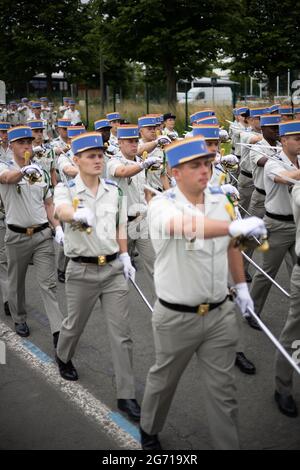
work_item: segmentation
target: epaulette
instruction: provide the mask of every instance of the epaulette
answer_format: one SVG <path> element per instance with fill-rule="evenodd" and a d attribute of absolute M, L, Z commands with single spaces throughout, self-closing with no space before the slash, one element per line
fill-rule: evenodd
<path fill-rule="evenodd" d="M 68 181 L 68 187 L 70 187 L 70 188 L 75 186 L 75 180 L 73 179 L 69 180 Z"/>
<path fill-rule="evenodd" d="M 115 181 L 108 179 L 104 179 L 105 183 L 108 184 L 109 184 L 116 187 L 118 189 L 119 195 L 119 196 L 123 196 L 123 192 L 122 190 Z"/>

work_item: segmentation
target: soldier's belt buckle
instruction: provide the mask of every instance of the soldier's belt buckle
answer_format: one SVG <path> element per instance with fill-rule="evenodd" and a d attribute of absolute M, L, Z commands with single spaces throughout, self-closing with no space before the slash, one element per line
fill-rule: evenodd
<path fill-rule="evenodd" d="M 26 235 L 28 236 L 32 236 L 34 232 L 34 228 L 32 227 L 28 227 L 30 228 L 26 228 Z"/>
<path fill-rule="evenodd" d="M 100 256 L 98 256 L 98 265 L 102 266 L 105 265 L 106 265 L 106 256 L 102 255 Z"/>
<path fill-rule="evenodd" d="M 200 305 L 199 305 L 197 313 L 202 316 L 207 314 L 209 310 L 209 304 L 202 304 Z"/>

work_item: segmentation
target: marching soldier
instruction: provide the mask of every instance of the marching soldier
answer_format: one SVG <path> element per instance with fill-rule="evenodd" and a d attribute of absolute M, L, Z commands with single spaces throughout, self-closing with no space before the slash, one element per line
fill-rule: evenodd
<path fill-rule="evenodd" d="M 288 121 L 293 120 L 294 116 L 294 112 L 292 107 L 288 105 L 284 105 L 280 106 L 278 111 L 281 116 L 281 121 L 284 122 Z"/>
<path fill-rule="evenodd" d="M 239 449 L 237 425 L 237 406 L 233 372 L 238 334 L 235 310 L 227 295 L 228 264 L 237 290 L 236 301 L 243 314 L 247 315 L 247 309 L 253 305 L 245 281 L 241 254 L 227 236 L 255 234 L 259 236 L 266 231 L 260 219 L 252 218 L 230 222 L 230 217 L 225 208 L 227 199 L 223 194 L 212 195 L 206 188 L 210 175 L 214 155 L 209 153 L 202 137 L 198 136 L 170 144 L 166 149 L 168 161 L 178 185 L 150 202 L 149 224 L 151 237 L 156 254 L 154 280 L 158 299 L 155 304 L 152 318 L 156 359 L 148 374 L 141 413 L 141 441 L 143 450 L 161 450 L 157 434 L 162 431 L 179 379 L 195 352 L 202 372 L 202 380 L 205 390 L 204 398 L 214 447 L 218 449 Z"/>
<path fill-rule="evenodd" d="M 166 160 L 165 162 L 163 147 L 172 141 L 166 136 L 157 136 L 156 131 L 157 121 L 155 117 L 143 116 L 138 119 L 138 123 L 141 139 L 138 148 L 138 156 L 142 156 L 146 152 L 148 157 L 154 157 L 160 160 L 156 165 L 152 165 L 147 171 L 146 175 L 147 183 L 156 190 L 162 192 L 170 187 L 166 169 Z"/>
<path fill-rule="evenodd" d="M 6 231 L 5 216 L 5 210 L 2 201 L 0 197 L 0 285 L 2 296 L 5 314 L 10 316 L 10 311 L 8 301 L 8 279 L 7 258 L 5 248 L 5 235 Z M 4 122 L 0 122 L 0 160 L 7 162 L 11 161 L 13 157 L 13 153 L 9 145 L 7 132 L 11 127 L 10 123 Z"/>
<path fill-rule="evenodd" d="M 67 269 L 66 282 L 66 292 L 68 308 L 68 315 L 63 322 L 59 339 L 56 358 L 61 376 L 67 380 L 77 380 L 78 376 L 71 360 L 75 352 L 76 346 L 94 307 L 100 297 L 102 310 L 107 319 L 117 386 L 118 407 L 133 419 L 139 420 L 140 410 L 135 398 L 135 391 L 132 367 L 132 342 L 130 334 L 128 304 L 128 286 L 126 280 L 130 277 L 134 278 L 134 270 L 127 252 L 126 225 L 127 217 L 123 207 L 118 187 L 113 183 L 101 178 L 103 163 L 103 141 L 100 133 L 93 132 L 80 135 L 72 140 L 72 149 L 79 172 L 72 184 L 67 187 L 60 183 L 55 190 L 55 209 L 59 219 L 65 223 L 65 253 L 70 259 Z M 92 227 L 92 232 L 88 234 L 82 231 L 71 229 L 74 223 Z M 80 199 L 80 205 L 75 211 L 73 201 L 75 197 Z"/>
<path fill-rule="evenodd" d="M 100 119 L 102 120 L 95 121 L 94 124 L 95 131 L 100 133 L 102 137 L 105 151 L 104 152 L 104 162 L 103 175 L 104 177 L 108 177 L 107 169 L 107 165 L 111 158 L 113 156 L 117 155 L 119 151 L 119 147 L 110 144 L 110 139 L 112 126 L 110 125 L 110 121 L 107 120 L 109 119 Z"/>
<path fill-rule="evenodd" d="M 32 161 L 38 164 L 44 171 L 46 176 L 49 180 L 51 189 L 57 184 L 55 164 L 55 155 L 52 147 L 47 144 L 45 146 L 43 139 L 43 133 L 45 129 L 45 120 L 28 120 L 27 125 L 32 129 L 33 141 L 33 152 Z"/>
<path fill-rule="evenodd" d="M 28 105 L 29 101 L 26 97 L 25 97 L 21 99 L 21 103 L 18 108 L 18 110 L 20 117 L 20 123 L 25 125 L 27 121 L 30 117 L 31 112 Z"/>
<path fill-rule="evenodd" d="M 291 286 L 290 292 L 291 296 L 290 301 L 290 306 L 285 324 L 280 336 L 279 341 L 291 356 L 295 352 L 295 348 L 299 347 L 300 331 L 300 250 L 299 242 L 300 238 L 300 185 L 296 184 L 292 191 L 292 204 L 293 212 L 296 224 L 296 246 L 297 262 L 293 269 L 290 286 Z M 288 417 L 298 417 L 298 409 L 292 394 L 293 390 L 293 369 L 281 354 L 277 350 L 275 364 L 275 394 L 274 396 L 280 411 Z M 293 175 L 295 179 L 300 180 L 300 169 L 297 175 Z M 298 138 L 300 138 L 299 132 Z"/>
<path fill-rule="evenodd" d="M 7 121 L 13 126 L 17 126 L 20 124 L 21 120 L 20 115 L 17 108 L 19 107 L 15 101 L 11 101 L 9 104 L 8 110 L 7 113 Z"/>
<path fill-rule="evenodd" d="M 130 255 L 137 249 L 142 259 L 147 276 L 148 284 L 153 295 L 154 295 L 153 273 L 153 268 L 155 255 L 149 235 L 147 223 L 147 205 L 144 186 L 146 184 L 145 169 L 150 168 L 151 165 L 158 163 L 159 159 L 155 157 L 148 157 L 145 161 L 137 156 L 139 134 L 139 130 L 138 126 L 132 125 L 125 125 L 118 128 L 117 134 L 120 151 L 118 155 L 110 159 L 107 165 L 107 171 L 108 177 L 113 179 L 122 190 L 127 200 L 128 228 L 128 250 Z"/>
<path fill-rule="evenodd" d="M 9 304 L 17 335 L 24 337 L 29 336 L 30 332 L 26 322 L 25 297 L 25 279 L 28 266 L 32 258 L 37 274 L 37 279 L 45 309 L 49 320 L 55 346 L 56 344 L 63 316 L 59 309 L 56 297 L 56 285 L 54 265 L 54 252 L 52 234 L 49 223 L 55 228 L 56 233 L 55 238 L 57 242 L 62 243 L 63 239 L 63 233 L 59 222 L 54 219 L 52 197 L 46 183 L 42 180 L 43 172 L 40 167 L 26 160 L 32 156 L 32 131 L 30 127 L 23 126 L 13 128 L 8 131 L 8 137 L 14 156 L 13 160 L 7 164 L 0 164 L 0 194 L 5 207 L 7 228 L 5 239 L 8 264 L 9 296 Z"/>
<path fill-rule="evenodd" d="M 82 123 L 80 112 L 78 109 L 75 109 L 76 103 L 77 102 L 73 99 L 69 99 L 68 101 L 69 109 L 67 109 L 64 113 L 63 118 L 71 120 L 72 125 L 74 126 L 81 125 Z"/>
<path fill-rule="evenodd" d="M 268 232 L 270 249 L 263 253 L 263 264 L 262 269 L 274 279 L 278 271 L 284 258 L 286 262 L 289 275 L 291 274 L 293 267 L 296 262 L 295 245 L 296 228 L 292 211 L 290 193 L 289 183 L 279 175 L 287 176 L 293 178 L 299 174 L 299 162 L 298 157 L 300 153 L 300 121 L 290 121 L 279 124 L 279 134 L 281 138 L 282 150 L 278 157 L 278 161 L 269 160 L 265 165 L 264 170 L 264 182 L 266 194 L 265 202 L 266 214 L 264 218 Z M 261 314 L 272 283 L 262 274 L 257 271 L 252 281 L 251 293 L 257 314 Z M 259 330 L 260 328 L 256 321 L 251 318 L 248 321 L 250 326 Z"/>
<path fill-rule="evenodd" d="M 63 118 L 63 117 L 65 113 L 69 108 L 69 100 L 72 98 L 68 97 L 63 97 L 63 105 L 59 107 L 59 113 L 61 118 Z"/>
<path fill-rule="evenodd" d="M 254 188 L 252 170 L 251 164 L 249 156 L 250 152 L 250 147 L 238 145 L 240 152 L 240 172 L 238 178 L 238 188 L 240 195 L 240 204 L 244 209 L 248 210 Z M 247 113 L 247 123 L 250 127 L 239 132 L 239 142 L 245 144 L 255 144 L 262 139 L 260 123 L 260 117 L 266 112 L 266 108 L 253 108 L 248 111 L 249 117 Z"/>
<path fill-rule="evenodd" d="M 111 124 L 111 129 L 109 143 L 110 146 L 115 147 L 115 150 L 112 152 L 115 154 L 119 151 L 117 133 L 117 128 L 120 126 L 121 122 L 121 117 L 120 113 L 116 112 L 114 112 L 106 115 L 107 121 L 108 119 L 110 126 Z"/>
<path fill-rule="evenodd" d="M 61 153 L 58 159 L 57 164 L 58 169 L 61 176 L 61 180 L 64 181 L 65 177 L 67 178 L 74 178 L 78 173 L 78 168 L 73 159 L 74 155 L 71 147 L 70 149 L 65 152 Z M 67 128 L 67 135 L 70 143 L 71 139 L 86 132 L 85 126 L 72 126 Z"/>
<path fill-rule="evenodd" d="M 51 145 L 54 149 L 55 153 L 57 156 L 70 150 L 69 140 L 67 132 L 67 128 L 72 126 L 71 125 L 71 121 L 68 119 L 58 119 L 56 127 L 57 127 L 57 129 L 58 137 L 54 139 L 51 141 Z"/>

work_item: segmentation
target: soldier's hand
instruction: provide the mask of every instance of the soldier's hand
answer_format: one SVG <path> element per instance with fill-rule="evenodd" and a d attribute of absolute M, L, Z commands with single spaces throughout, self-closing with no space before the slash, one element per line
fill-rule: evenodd
<path fill-rule="evenodd" d="M 61 226 L 57 226 L 55 230 L 55 236 L 54 238 L 57 243 L 62 246 L 63 246 L 64 242 L 64 234 L 63 230 Z"/>
<path fill-rule="evenodd" d="M 73 219 L 76 222 L 80 222 L 85 224 L 89 226 L 89 227 L 93 227 L 95 223 L 95 218 L 94 214 L 89 208 L 83 207 L 77 209 L 74 214 Z"/>
<path fill-rule="evenodd" d="M 219 135 L 221 142 L 225 142 L 229 139 L 229 135 L 227 131 L 224 129 L 220 129 L 219 134 Z"/>
<path fill-rule="evenodd" d="M 33 153 L 39 153 L 44 152 L 44 150 L 42 146 L 36 146 L 34 147 L 33 148 Z"/>
<path fill-rule="evenodd" d="M 119 258 L 123 265 L 123 272 L 126 280 L 131 279 L 134 281 L 135 279 L 135 268 L 132 266 L 130 257 L 129 256 L 127 252 L 119 255 Z"/>
<path fill-rule="evenodd" d="M 164 135 L 160 136 L 156 139 L 157 145 L 162 146 L 162 147 L 166 145 L 171 143 L 172 142 L 170 138 L 166 136 L 162 136 Z"/>
<path fill-rule="evenodd" d="M 162 162 L 161 158 L 157 157 L 148 157 L 148 158 L 144 160 L 144 161 L 140 163 L 140 167 L 143 169 L 147 169 L 151 167 L 152 165 L 159 164 Z"/>
<path fill-rule="evenodd" d="M 238 190 L 237 189 L 237 188 L 232 185 L 228 183 L 229 184 L 224 184 L 220 186 L 223 193 L 233 197 L 235 199 L 240 199 L 240 195 Z"/>
<path fill-rule="evenodd" d="M 55 147 L 55 154 L 57 155 L 61 155 L 59 154 L 64 153 L 64 150 L 60 147 Z"/>
<path fill-rule="evenodd" d="M 239 160 L 238 159 L 235 155 L 231 154 L 230 154 L 223 156 L 219 155 L 216 157 L 215 162 L 218 164 L 226 163 L 230 165 L 234 165 L 239 164 Z"/>
<path fill-rule="evenodd" d="M 31 165 L 27 165 L 21 168 L 21 173 L 24 175 L 28 176 L 34 174 L 36 174 L 40 176 L 43 176 L 43 172 L 41 168 L 36 164 L 29 164 Z"/>
<path fill-rule="evenodd" d="M 242 235 L 246 237 L 254 236 L 258 238 L 262 236 L 267 236 L 267 232 L 264 221 L 257 217 L 250 217 L 248 218 L 236 220 L 231 223 L 229 227 L 229 235 L 234 238 Z"/>
<path fill-rule="evenodd" d="M 239 283 L 234 286 L 236 296 L 234 299 L 235 302 L 238 306 L 243 316 L 246 318 L 251 316 L 249 312 L 248 313 L 248 308 L 254 310 L 254 305 L 248 289 L 247 283 L 245 282 L 243 283 Z"/>

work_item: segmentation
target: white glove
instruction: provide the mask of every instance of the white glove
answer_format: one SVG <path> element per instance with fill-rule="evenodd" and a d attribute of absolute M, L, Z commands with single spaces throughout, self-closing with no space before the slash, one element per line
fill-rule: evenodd
<path fill-rule="evenodd" d="M 218 155 L 215 160 L 217 164 L 223 163 L 227 163 L 231 165 L 239 164 L 239 160 L 238 159 L 235 155 L 231 154 L 229 154 L 224 156 Z"/>
<path fill-rule="evenodd" d="M 156 141 L 158 146 L 164 146 L 171 143 L 172 142 L 170 138 L 166 136 L 162 135 L 163 136 L 159 136 Z"/>
<path fill-rule="evenodd" d="M 226 142 L 229 138 L 228 132 L 224 129 L 220 129 L 219 134 L 220 139 L 222 142 Z"/>
<path fill-rule="evenodd" d="M 234 197 L 234 199 L 240 199 L 240 195 L 238 190 L 237 189 L 237 188 L 232 185 L 228 183 L 229 184 L 225 184 L 221 185 L 221 189 L 224 194 L 227 194 Z"/>
<path fill-rule="evenodd" d="M 140 163 L 140 167 L 143 169 L 147 169 L 153 165 L 156 164 L 160 164 L 162 162 L 161 158 L 157 157 L 149 157 L 144 160 L 144 161 Z"/>
<path fill-rule="evenodd" d="M 167 137 L 172 140 L 177 140 L 177 136 L 175 132 L 168 132 Z"/>
<path fill-rule="evenodd" d="M 33 153 L 39 153 L 44 152 L 44 148 L 41 146 L 36 146 L 34 147 L 33 148 Z"/>
<path fill-rule="evenodd" d="M 94 226 L 95 222 L 95 218 L 93 213 L 89 208 L 83 207 L 77 209 L 74 214 L 73 219 L 76 222 L 80 222 L 85 224 L 89 226 L 90 227 Z"/>
<path fill-rule="evenodd" d="M 61 226 L 57 226 L 55 230 L 55 236 L 54 238 L 55 240 L 58 244 L 63 246 L 64 242 L 64 234 L 63 230 Z"/>
<path fill-rule="evenodd" d="M 230 224 L 229 229 L 229 235 L 232 237 L 237 237 L 241 235 L 248 236 L 246 237 L 253 236 L 258 237 L 267 235 L 267 231 L 263 220 L 257 217 L 250 217 L 248 218 L 235 220 Z"/>
<path fill-rule="evenodd" d="M 130 257 L 127 252 L 119 255 L 119 258 L 123 265 L 123 269 L 124 275 L 126 280 L 131 279 L 134 281 L 135 279 L 135 273 L 136 271 L 134 267 L 132 266 Z"/>
<path fill-rule="evenodd" d="M 234 301 L 238 306 L 244 318 L 250 317 L 251 316 L 249 312 L 246 310 L 249 308 L 253 310 L 254 310 L 254 305 L 251 297 L 249 293 L 248 287 L 246 282 L 242 282 L 244 283 L 239 283 L 234 286 L 234 287 L 236 291 L 236 296 L 234 299 Z"/>
<path fill-rule="evenodd" d="M 43 176 L 43 174 L 42 170 L 38 165 L 33 163 L 34 164 L 27 165 L 21 168 L 21 173 L 24 175 L 38 174 L 39 176 Z"/>

